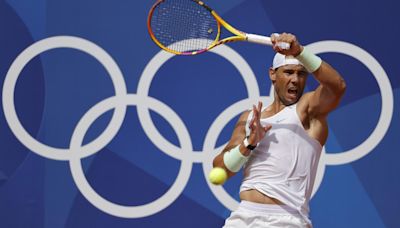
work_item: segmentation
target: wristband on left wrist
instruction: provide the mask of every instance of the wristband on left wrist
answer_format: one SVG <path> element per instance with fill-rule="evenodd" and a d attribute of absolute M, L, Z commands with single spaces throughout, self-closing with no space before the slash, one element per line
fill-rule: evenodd
<path fill-rule="evenodd" d="M 309 73 L 313 73 L 314 72 L 320 67 L 322 63 L 322 59 L 316 55 L 309 51 L 304 47 L 301 53 L 298 56 L 294 57 L 299 60 L 302 63 Z"/>

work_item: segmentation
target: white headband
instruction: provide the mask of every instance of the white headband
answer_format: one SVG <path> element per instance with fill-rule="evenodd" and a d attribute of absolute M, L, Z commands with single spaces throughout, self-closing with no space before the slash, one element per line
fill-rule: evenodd
<path fill-rule="evenodd" d="M 296 65 L 300 65 L 304 66 L 301 62 L 292 56 L 286 56 L 279 53 L 276 53 L 273 60 L 273 64 L 272 68 L 275 69 L 284 65 L 292 64 Z"/>

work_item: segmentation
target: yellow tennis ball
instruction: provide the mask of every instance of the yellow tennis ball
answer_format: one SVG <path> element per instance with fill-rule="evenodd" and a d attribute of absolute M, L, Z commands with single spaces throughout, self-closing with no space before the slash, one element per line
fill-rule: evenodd
<path fill-rule="evenodd" d="M 224 169 L 219 167 L 216 167 L 212 169 L 209 174 L 209 181 L 212 183 L 216 185 L 221 185 L 226 181 L 228 177 L 227 173 Z"/>

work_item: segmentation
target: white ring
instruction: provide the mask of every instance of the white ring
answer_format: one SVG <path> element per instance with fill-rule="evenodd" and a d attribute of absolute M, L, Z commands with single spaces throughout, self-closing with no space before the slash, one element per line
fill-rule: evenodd
<path fill-rule="evenodd" d="M 18 117 L 15 109 L 14 98 L 15 86 L 18 78 L 21 72 L 28 62 L 41 53 L 56 48 L 70 48 L 82 51 L 96 58 L 105 68 L 109 74 L 115 89 L 116 96 L 126 95 L 126 88 L 123 76 L 118 66 L 109 54 L 100 47 L 91 42 L 77 37 L 61 36 L 44 39 L 33 44 L 23 51 L 15 60 L 12 64 L 6 76 L 3 87 L 3 107 L 5 118 L 11 130 L 20 142 L 32 151 L 46 158 L 57 160 L 68 160 L 71 154 L 69 149 L 57 148 L 46 145 L 38 141 L 29 134 L 22 125 Z M 81 149 L 89 154 L 96 152 L 111 140 L 110 136 L 121 126 L 126 110 L 126 106 L 117 106 L 112 118 L 109 124 L 105 130 L 98 138 L 87 144 Z"/>
<path fill-rule="evenodd" d="M 165 152 L 172 157 L 180 160 L 187 159 L 191 160 L 194 162 L 202 162 L 204 159 L 204 154 L 202 153 L 191 151 L 183 151 L 162 136 L 154 125 L 148 109 L 144 106 L 138 106 L 138 115 L 141 123 L 146 123 L 146 127 L 142 125 L 147 135 L 156 146 L 161 150 Z M 232 49 L 225 45 L 220 45 L 218 48 L 212 49 L 210 51 L 223 57 L 232 63 L 243 77 L 249 97 L 255 100 L 259 97 L 259 90 L 256 78 L 248 63 L 236 52 Z M 150 89 L 151 83 L 157 72 L 162 65 L 175 55 L 169 53 L 164 51 L 161 51 L 153 57 L 144 70 L 138 84 L 137 94 L 142 97 L 147 97 Z M 185 132 L 188 132 L 187 127 L 182 122 L 181 126 Z M 190 140 L 190 135 L 188 135 L 188 140 Z M 180 153 L 176 153 L 176 151 L 180 151 Z M 185 42 L 184 40 L 179 42 Z"/>
<path fill-rule="evenodd" d="M 100 210 L 112 215 L 125 218 L 139 218 L 152 215 L 166 208 L 177 199 L 185 187 L 191 174 L 192 164 L 189 160 L 182 160 L 178 176 L 170 189 L 162 196 L 156 200 L 144 205 L 136 206 L 125 206 L 113 203 L 103 198 L 91 187 L 86 178 L 82 168 L 80 156 L 72 156 L 70 162 L 70 167 L 73 178 L 78 188 L 87 200 Z M 165 113 L 173 113 L 173 111 L 167 106 L 159 101 L 149 97 L 145 98 L 132 94 L 121 97 L 112 97 L 102 101 L 90 109 L 82 118 L 82 122 L 88 123 L 90 124 L 80 124 L 75 129 L 71 141 L 70 148 L 73 154 L 79 152 L 86 132 L 92 123 L 105 112 L 120 105 L 133 105 L 137 104 L 139 106 L 145 103 L 153 110 L 162 115 Z M 182 151 L 189 150 L 188 145 L 184 143 L 185 137 L 178 130 L 178 139 L 183 146 Z"/>
<path fill-rule="evenodd" d="M 306 46 L 310 51 L 316 54 L 330 52 L 345 54 L 358 60 L 366 66 L 372 73 L 377 81 L 380 91 L 382 99 L 381 98 L 382 104 L 381 113 L 376 128 L 366 140 L 355 148 L 341 153 L 326 153 L 326 164 L 331 165 L 337 165 L 349 163 L 359 159 L 372 151 L 379 143 L 387 132 L 391 122 L 393 111 L 393 93 L 389 79 L 383 68 L 375 58 L 367 52 L 359 47 L 349 43 L 341 41 L 321 41 Z"/>

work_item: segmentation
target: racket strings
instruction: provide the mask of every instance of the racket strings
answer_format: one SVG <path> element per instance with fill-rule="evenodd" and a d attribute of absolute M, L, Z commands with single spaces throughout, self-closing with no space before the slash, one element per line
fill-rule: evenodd
<path fill-rule="evenodd" d="M 158 5 L 154 10 L 151 20 L 151 28 L 155 37 L 161 44 L 170 49 L 180 52 L 189 52 L 202 50 L 208 48 L 216 38 L 218 34 L 218 25 L 216 20 L 208 10 L 191 0 L 166 0 Z"/>

